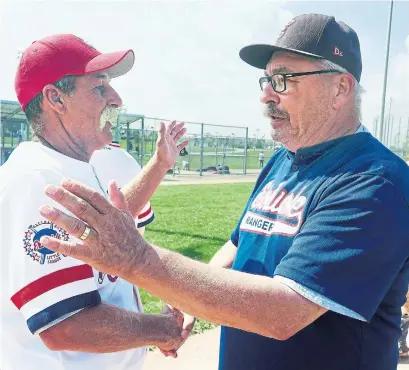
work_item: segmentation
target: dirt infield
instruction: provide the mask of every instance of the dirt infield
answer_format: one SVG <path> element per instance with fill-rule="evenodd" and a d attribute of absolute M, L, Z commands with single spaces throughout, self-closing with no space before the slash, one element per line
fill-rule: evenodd
<path fill-rule="evenodd" d="M 233 183 L 255 183 L 260 172 L 256 170 L 252 170 L 249 174 L 245 175 L 241 175 L 233 174 L 226 175 L 207 173 L 204 172 L 202 177 L 198 174 L 190 172 L 184 172 L 179 175 L 166 175 L 161 185 L 176 185 L 199 184 L 210 184 Z"/>

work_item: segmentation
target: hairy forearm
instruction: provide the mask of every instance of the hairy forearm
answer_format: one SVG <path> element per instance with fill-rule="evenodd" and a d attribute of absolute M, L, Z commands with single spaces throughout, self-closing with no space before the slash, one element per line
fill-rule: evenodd
<path fill-rule="evenodd" d="M 164 315 L 152 315 L 137 313 L 125 310 L 104 303 L 98 306 L 85 309 L 41 333 L 40 336 L 45 344 L 51 349 L 59 351 L 63 350 L 96 353 L 107 353 L 121 351 L 151 345 L 155 345 L 160 346 L 172 339 L 177 334 L 173 332 L 173 327 L 170 323 L 169 317 Z"/>
<path fill-rule="evenodd" d="M 131 275 L 126 278 L 144 288 L 154 295 L 171 304 L 190 315 L 219 324 L 237 328 L 277 339 L 285 339 L 323 314 L 318 309 L 314 310 L 304 309 L 307 301 L 302 297 L 294 293 L 291 289 L 269 277 L 254 275 L 226 269 L 197 262 L 175 253 L 147 245 L 142 259 Z"/>
<path fill-rule="evenodd" d="M 221 267 L 226 268 L 231 268 L 235 258 L 237 251 L 237 247 L 230 241 L 228 241 L 212 258 L 209 263 L 209 265 Z"/>
<path fill-rule="evenodd" d="M 134 218 L 138 216 L 157 188 L 160 184 L 166 174 L 168 169 L 160 163 L 155 155 L 152 158 L 142 170 L 131 182 L 124 186 L 121 190 L 126 200 L 131 213 Z"/>

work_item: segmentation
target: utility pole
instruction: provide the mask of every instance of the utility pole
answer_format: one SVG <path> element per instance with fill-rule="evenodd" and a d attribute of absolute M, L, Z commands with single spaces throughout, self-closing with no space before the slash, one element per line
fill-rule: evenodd
<path fill-rule="evenodd" d="M 386 95 L 387 79 L 388 72 L 389 56 L 390 47 L 391 27 L 392 23 L 393 5 L 393 0 L 391 0 L 390 3 L 389 20 L 388 25 L 387 40 L 385 60 L 384 82 L 383 83 L 382 104 L 380 122 L 380 141 L 383 142 L 384 138 L 384 126 L 385 104 Z"/>

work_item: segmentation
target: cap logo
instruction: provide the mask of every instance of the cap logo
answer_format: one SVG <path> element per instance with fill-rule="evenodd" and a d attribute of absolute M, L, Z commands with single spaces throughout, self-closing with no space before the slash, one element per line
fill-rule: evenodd
<path fill-rule="evenodd" d="M 342 58 L 343 54 L 341 50 L 340 52 L 340 49 L 336 47 L 334 47 L 334 49 L 333 54 L 337 56 L 341 56 Z"/>
<path fill-rule="evenodd" d="M 279 40 L 287 31 L 290 26 L 295 23 L 296 20 L 294 19 L 292 19 L 283 29 L 280 33 L 278 37 Z"/>

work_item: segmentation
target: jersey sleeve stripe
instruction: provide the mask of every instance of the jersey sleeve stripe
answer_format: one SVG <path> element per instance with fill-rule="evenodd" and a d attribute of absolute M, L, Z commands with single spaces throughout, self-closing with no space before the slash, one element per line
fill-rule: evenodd
<path fill-rule="evenodd" d="M 150 217 L 142 221 L 138 220 L 138 222 L 137 227 L 140 228 L 145 226 L 151 223 L 151 221 L 152 223 L 155 217 L 153 212 Z"/>
<path fill-rule="evenodd" d="M 44 276 L 32 282 L 23 288 L 11 297 L 11 300 L 18 309 L 20 310 L 23 305 L 46 292 L 66 284 L 76 281 L 87 279 L 93 276 L 93 269 L 88 265 L 82 265 L 78 266 L 75 266 L 57 271 Z"/>
<path fill-rule="evenodd" d="M 95 283 L 94 278 L 88 278 L 90 279 L 81 280 L 66 284 L 48 291 L 26 303 L 25 305 L 21 307 L 20 311 L 26 320 L 49 307 L 57 303 L 78 295 L 88 293 L 97 290 Z"/>
<path fill-rule="evenodd" d="M 59 302 L 51 306 L 44 310 L 39 312 L 27 320 L 27 324 L 30 331 L 34 334 L 42 328 L 52 322 L 56 320 L 60 317 L 64 315 L 78 310 L 82 308 L 94 306 L 101 304 L 101 298 L 97 290 L 72 297 L 68 299 Z"/>
<path fill-rule="evenodd" d="M 138 219 L 143 219 L 150 215 L 152 212 L 152 207 L 149 207 L 146 211 L 140 214 L 139 213 Z"/>

